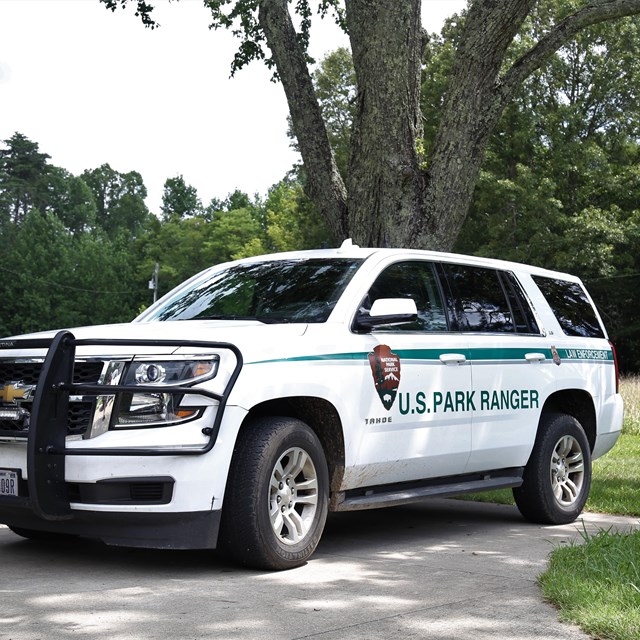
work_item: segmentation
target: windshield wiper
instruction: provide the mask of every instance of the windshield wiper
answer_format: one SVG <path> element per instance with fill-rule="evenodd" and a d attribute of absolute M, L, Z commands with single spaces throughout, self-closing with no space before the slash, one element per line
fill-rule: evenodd
<path fill-rule="evenodd" d="M 228 315 L 219 314 L 219 315 L 198 316 L 190 318 L 178 318 L 177 320 L 183 321 L 198 320 L 231 320 L 252 321 L 256 321 L 265 324 L 283 324 L 292 323 L 291 319 L 286 317 L 264 316 L 250 316 Z"/>
<path fill-rule="evenodd" d="M 197 316 L 189 318 L 177 318 L 182 321 L 195 320 L 239 320 L 254 321 L 258 321 L 262 322 L 262 320 L 254 316 L 226 315 L 220 314 L 218 315 Z"/>

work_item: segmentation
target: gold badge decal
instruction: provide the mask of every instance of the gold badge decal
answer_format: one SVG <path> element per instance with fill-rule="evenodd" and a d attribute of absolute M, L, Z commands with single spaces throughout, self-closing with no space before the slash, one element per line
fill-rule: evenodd
<path fill-rule="evenodd" d="M 0 387 L 0 401 L 7 403 L 14 403 L 16 399 L 24 397 L 27 392 L 27 388 L 23 387 L 18 383 L 9 383 Z"/>

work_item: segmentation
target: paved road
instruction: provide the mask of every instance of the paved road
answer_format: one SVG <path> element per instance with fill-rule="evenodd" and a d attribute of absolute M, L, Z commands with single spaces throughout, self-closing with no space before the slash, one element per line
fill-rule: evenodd
<path fill-rule="evenodd" d="M 289 640 L 307 638 L 322 640 L 423 638 L 436 639 L 574 640 L 587 638 L 578 629 L 558 623 L 555 610 L 543 602 L 535 582 L 553 545 L 566 544 L 569 539 L 579 537 L 577 526 L 545 527 L 525 523 L 513 507 L 449 500 L 433 500 L 414 506 L 331 516 L 320 549 L 306 566 L 286 572 L 268 573 L 238 569 L 215 552 L 167 552 L 108 548 L 94 543 L 78 542 L 71 548 L 24 541 L 0 526 L 0 639 L 5 640 L 127 639 L 198 640 L 204 638 Z M 637 520 L 586 514 L 583 521 L 590 531 L 613 526 L 624 530 L 638 525 Z"/>

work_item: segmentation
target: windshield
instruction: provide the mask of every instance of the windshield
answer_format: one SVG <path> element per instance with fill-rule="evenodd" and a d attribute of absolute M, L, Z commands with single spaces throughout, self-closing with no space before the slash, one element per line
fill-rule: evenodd
<path fill-rule="evenodd" d="M 147 317 L 144 321 L 199 320 L 209 319 L 236 320 L 256 320 L 267 323 L 318 323 L 326 321 L 343 291 L 362 261 L 353 259 L 292 259 L 234 265 L 196 281 L 187 289 L 181 290 Z"/>

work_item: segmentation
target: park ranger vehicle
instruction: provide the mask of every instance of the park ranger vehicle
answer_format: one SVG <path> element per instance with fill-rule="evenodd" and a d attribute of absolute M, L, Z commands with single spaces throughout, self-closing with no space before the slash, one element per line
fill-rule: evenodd
<path fill-rule="evenodd" d="M 130 547 L 202 549 L 220 547 L 244 565 L 272 569 L 292 568 L 308 560 L 320 540 L 327 513 L 397 505 L 428 498 L 511 486 L 522 516 L 538 523 L 567 523 L 579 516 L 589 493 L 592 460 L 610 450 L 621 432 L 623 410 L 614 350 L 589 295 L 577 277 L 514 263 L 443 253 L 393 249 L 362 249 L 346 241 L 341 248 L 260 256 L 214 266 L 167 294 L 131 323 L 41 333 L 0 339 L 0 520 L 18 535 L 33 539 L 87 537 Z"/>

